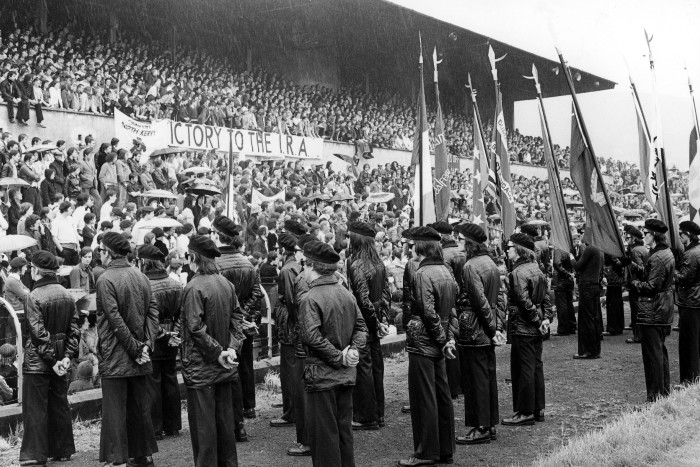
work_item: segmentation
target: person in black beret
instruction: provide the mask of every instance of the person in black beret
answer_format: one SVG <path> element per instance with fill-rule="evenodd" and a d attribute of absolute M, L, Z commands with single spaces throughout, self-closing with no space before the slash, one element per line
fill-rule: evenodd
<path fill-rule="evenodd" d="M 385 406 L 384 385 L 384 365 L 380 341 L 388 332 L 388 322 L 387 313 L 390 305 L 391 295 L 387 271 L 375 248 L 375 231 L 367 223 L 357 221 L 348 223 L 349 243 L 347 266 L 348 281 L 368 329 L 367 346 L 360 351 L 360 361 L 357 367 L 357 376 L 356 387 L 353 393 L 353 430 L 376 430 L 384 425 Z"/>
<path fill-rule="evenodd" d="M 187 392 L 187 406 L 195 466 L 238 465 L 237 457 L 233 400 L 233 382 L 239 379 L 236 361 L 244 340 L 243 313 L 233 284 L 220 274 L 215 260 L 222 255 L 213 240 L 203 236 L 192 236 L 188 246 L 190 269 L 195 273 L 184 289 L 182 302 L 183 324 L 181 349 L 183 366 L 182 372 Z"/>
<path fill-rule="evenodd" d="M 130 244 L 124 236 L 115 232 L 107 232 L 102 236 L 98 250 L 102 265 L 104 269 L 96 283 L 97 327 L 103 357 L 99 367 L 102 384 L 102 423 L 99 462 L 121 464 L 128 462 L 145 465 L 152 461 L 151 455 L 158 450 L 151 417 L 148 412 L 149 402 L 148 389 L 150 376 L 152 372 L 151 354 L 158 334 L 158 307 L 148 278 L 129 263 L 127 257 L 131 252 Z"/>
<path fill-rule="evenodd" d="M 71 369 L 71 360 L 78 355 L 80 336 L 79 314 L 71 296 L 58 282 L 56 275 L 59 266 L 55 256 L 48 251 L 40 250 L 32 255 L 31 274 L 35 284 L 26 299 L 25 312 L 30 339 L 26 343 L 24 351 L 22 398 L 22 410 L 24 425 L 27 430 L 23 436 L 19 459 L 21 465 L 45 465 L 48 459 L 68 461 L 75 452 L 71 414 L 67 396 L 69 384 L 66 375 Z"/>
<path fill-rule="evenodd" d="M 309 282 L 309 290 L 300 297 L 298 317 L 301 342 L 309 353 L 305 361 L 306 370 L 304 379 L 306 404 L 306 429 L 310 440 L 313 465 L 354 465 L 354 454 L 352 437 L 353 387 L 356 383 L 356 367 L 360 359 L 360 352 L 366 344 L 367 328 L 353 295 L 339 283 L 336 273 L 340 257 L 331 246 L 319 241 L 311 241 L 304 244 L 305 268 L 304 274 Z"/>
<path fill-rule="evenodd" d="M 513 416 L 502 420 L 502 424 L 508 426 L 532 425 L 537 421 L 544 421 L 545 395 L 544 376 L 542 358 L 542 348 L 543 336 L 547 334 L 553 315 L 546 278 L 537 264 L 534 251 L 534 240 L 529 235 L 522 233 L 515 233 L 510 236 L 507 246 L 507 255 L 513 266 L 508 278 L 508 312 L 509 338 L 511 342 L 511 375 L 513 399 Z"/>
<path fill-rule="evenodd" d="M 675 271 L 675 258 L 667 243 L 666 233 L 669 228 L 659 219 L 646 219 L 644 227 L 644 243 L 649 249 L 649 254 L 642 278 L 633 280 L 631 284 L 638 292 L 638 309 L 637 320 L 640 335 L 647 393 L 647 401 L 652 402 L 671 393 L 668 357 L 665 341 L 673 322 L 674 300 L 673 284 Z"/>
<path fill-rule="evenodd" d="M 297 245 L 297 237 L 290 233 L 290 228 L 301 235 L 305 233 L 297 221 L 285 221 L 285 232 L 280 234 L 278 240 L 282 255 L 282 265 L 278 278 L 278 300 L 273 310 L 273 317 L 277 326 L 280 345 L 280 380 L 282 392 L 283 412 L 281 417 L 270 421 L 270 427 L 278 427 L 289 426 L 304 419 L 300 408 L 295 407 L 295 390 L 298 386 L 294 379 L 298 374 L 302 363 L 297 356 L 294 345 L 296 336 L 295 332 L 296 320 L 295 282 L 302 271 L 301 261 L 303 257 L 303 252 Z"/>
<path fill-rule="evenodd" d="M 451 272 L 444 263 L 439 233 L 430 227 L 416 227 L 411 236 L 415 242 L 414 250 L 419 264 L 415 277 L 412 314 L 406 330 L 406 348 L 409 355 L 408 385 L 414 448 L 413 456 L 398 462 L 399 466 L 431 465 L 438 463 L 452 463 L 455 438 L 454 411 L 445 366 L 445 357 L 454 359 L 455 342 L 447 337 L 446 326 L 458 327 L 458 323 L 450 320 L 452 311 L 455 306 L 458 290 Z"/>
<path fill-rule="evenodd" d="M 680 385 L 687 385 L 696 381 L 700 375 L 700 245 L 699 241 L 700 231 L 700 225 L 690 221 L 684 221 L 679 224 L 680 237 L 684 247 L 684 252 L 675 279 L 677 289 L 676 297 L 679 313 L 679 351 Z"/>
<path fill-rule="evenodd" d="M 288 233 L 296 237 L 297 237 L 307 232 L 307 228 L 298 222 L 293 220 L 287 220 L 284 224 L 284 230 Z"/>
<path fill-rule="evenodd" d="M 535 242 L 535 246 L 534 250 L 538 264 L 543 273 L 548 274 L 550 267 L 550 262 L 551 260 L 548 242 L 542 235 L 540 226 L 533 224 L 525 224 L 521 226 L 521 232 L 531 236 Z"/>
<path fill-rule="evenodd" d="M 212 238 L 220 249 L 221 256 L 216 259 L 216 263 L 219 268 L 221 274 L 233 284 L 244 315 L 243 325 L 246 338 L 243 343 L 240 354 L 238 371 L 240 378 L 233 383 L 234 388 L 233 401 L 236 424 L 236 441 L 241 442 L 247 441 L 247 434 L 245 429 L 244 418 L 255 418 L 255 385 L 253 369 L 253 341 L 258 334 L 258 326 L 262 319 L 260 307 L 260 302 L 263 296 L 258 271 L 244 254 L 245 248 L 243 237 L 239 235 L 240 229 L 232 220 L 224 216 L 217 216 L 212 226 L 213 231 Z"/>
<path fill-rule="evenodd" d="M 152 245 L 144 245 L 137 251 L 141 264 L 141 270 L 149 280 L 158 308 L 159 331 L 151 357 L 153 372 L 150 376 L 148 385 L 153 428 L 157 439 L 167 436 L 175 436 L 182 429 L 180 395 L 176 369 L 176 358 L 180 342 L 182 287 L 180 282 L 170 277 L 165 267 L 166 257 L 160 249 Z"/>
<path fill-rule="evenodd" d="M 466 327 L 460 325 L 456 336 L 452 328 L 448 328 L 448 340 L 455 340 L 459 351 L 462 378 L 461 382 L 465 392 L 465 425 L 468 431 L 465 436 L 456 437 L 457 444 L 476 444 L 489 443 L 495 436 L 495 427 L 499 422 L 495 345 L 505 344 L 504 324 L 505 320 L 505 306 L 499 308 L 498 304 L 505 303 L 505 297 L 499 297 L 501 283 L 499 269 L 489 254 L 487 247 L 484 243 L 487 238 L 484 228 L 476 224 L 466 223 L 459 227 L 458 231 L 463 240 L 466 262 L 458 274 L 462 278 L 459 299 L 451 317 L 451 321 L 465 323 Z"/>
<path fill-rule="evenodd" d="M 632 281 L 642 279 L 649 253 L 643 242 L 643 233 L 637 228 L 628 224 L 625 229 L 626 249 L 626 258 L 624 258 L 625 265 L 629 264 L 628 272 L 629 272 L 626 284 L 628 290 L 631 319 L 630 327 L 633 333 L 632 337 L 625 340 L 626 343 L 633 344 L 641 342 L 637 321 L 638 309 L 638 293 L 636 289 L 630 286 Z"/>

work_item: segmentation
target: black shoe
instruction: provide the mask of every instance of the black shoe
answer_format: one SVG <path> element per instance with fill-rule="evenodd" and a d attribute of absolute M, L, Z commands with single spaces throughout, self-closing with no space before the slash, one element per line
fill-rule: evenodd
<path fill-rule="evenodd" d="M 453 464 L 453 456 L 441 456 L 438 462 L 440 464 Z"/>
<path fill-rule="evenodd" d="M 496 427 L 494 426 L 495 427 L 490 427 L 489 431 L 491 440 L 494 441 L 498 439 L 498 436 Z"/>
<path fill-rule="evenodd" d="M 127 462 L 127 467 L 153 467 L 154 463 L 152 457 L 148 456 L 142 456 L 135 458 L 129 459 L 128 464 Z"/>
<path fill-rule="evenodd" d="M 273 427 L 281 427 L 294 426 L 296 422 L 289 421 L 282 419 L 272 419 L 274 420 L 270 420 L 270 426 Z"/>
<path fill-rule="evenodd" d="M 240 423 L 236 428 L 234 431 L 236 440 L 236 442 L 248 442 L 248 436 L 243 423 Z"/>
<path fill-rule="evenodd" d="M 381 428 L 386 427 L 386 425 L 384 417 L 380 417 L 378 421 L 378 426 Z"/>
<path fill-rule="evenodd" d="M 247 419 L 255 419 L 256 417 L 256 412 L 254 408 L 250 408 L 252 409 L 244 409 L 243 412 L 243 417 Z"/>
<path fill-rule="evenodd" d="M 536 410 L 534 413 L 534 417 L 536 422 L 544 422 L 545 420 L 545 415 L 544 410 Z"/>
<path fill-rule="evenodd" d="M 491 437 L 489 429 L 485 428 L 471 428 L 465 436 L 460 436 L 456 437 L 456 444 L 465 445 L 487 444 L 491 442 Z"/>
<path fill-rule="evenodd" d="M 163 432 L 158 432 L 154 434 L 156 440 L 159 441 L 163 440 L 164 439 L 164 435 Z"/>
<path fill-rule="evenodd" d="M 24 126 L 29 126 L 29 124 L 27 122 L 23 121 L 21 121 L 20 124 Z"/>
<path fill-rule="evenodd" d="M 628 344 L 640 344 L 641 342 L 642 341 L 631 338 L 629 338 L 624 341 Z"/>
<path fill-rule="evenodd" d="M 175 437 L 179 436 L 179 430 L 173 430 L 171 431 L 165 430 L 164 433 L 165 436 Z"/>
<path fill-rule="evenodd" d="M 355 430 L 378 430 L 379 426 L 378 422 L 372 422 L 362 423 L 353 421 L 352 424 L 352 429 Z"/>
<path fill-rule="evenodd" d="M 288 449 L 287 454 L 287 455 L 294 456 L 311 456 L 311 450 L 309 446 L 306 446 L 302 444 L 296 444 L 298 445 L 292 447 Z"/>
<path fill-rule="evenodd" d="M 600 355 L 582 354 L 583 355 L 575 354 L 573 357 L 573 359 L 599 359 L 600 357 Z"/>
<path fill-rule="evenodd" d="M 435 465 L 438 463 L 433 460 L 420 459 L 413 457 L 403 460 L 399 460 L 396 464 L 400 467 L 413 467 L 431 465 Z"/>
<path fill-rule="evenodd" d="M 515 413 L 511 418 L 503 419 L 501 423 L 506 426 L 514 426 L 531 425 L 535 425 L 535 420 L 534 415 L 531 414 L 527 415 L 519 413 Z"/>
<path fill-rule="evenodd" d="M 16 119 L 13 118 L 13 119 L 8 120 L 11 122 L 9 123 L 16 123 Z M 26 464 L 27 465 L 32 465 L 30 464 Z M 24 464 L 22 464 L 22 465 L 26 465 Z"/>
<path fill-rule="evenodd" d="M 407 414 L 411 413 L 411 409 L 410 405 L 403 405 L 401 409 L 401 413 Z"/>

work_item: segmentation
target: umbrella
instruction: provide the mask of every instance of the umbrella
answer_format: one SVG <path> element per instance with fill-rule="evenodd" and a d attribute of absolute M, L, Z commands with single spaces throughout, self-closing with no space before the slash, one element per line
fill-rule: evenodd
<path fill-rule="evenodd" d="M 160 189 L 155 189 L 153 190 L 149 190 L 138 195 L 138 196 L 142 197 L 151 198 L 158 198 L 177 199 L 177 195 L 176 195 L 169 191 Z"/>
<path fill-rule="evenodd" d="M 364 200 L 368 203 L 385 203 L 390 201 L 394 199 L 395 195 L 393 193 L 381 192 L 376 192 L 371 194 Z"/>
<path fill-rule="evenodd" d="M 331 196 L 325 193 L 314 193 L 309 196 L 309 199 L 316 200 L 330 200 L 331 198 Z"/>
<path fill-rule="evenodd" d="M 40 152 L 53 151 L 58 149 L 57 146 L 48 144 L 41 144 L 29 148 L 28 147 L 27 152 Z"/>
<path fill-rule="evenodd" d="M 347 201 L 352 200 L 355 198 L 351 195 L 345 194 L 338 192 L 340 193 L 336 193 L 333 197 L 331 197 L 329 201 Z"/>
<path fill-rule="evenodd" d="M 222 191 L 212 185 L 206 184 L 198 184 L 193 186 L 186 189 L 187 192 L 199 195 L 220 195 Z"/>
<path fill-rule="evenodd" d="M 11 177 L 6 177 L 4 178 L 0 178 L 0 186 L 28 186 L 29 184 L 24 180 L 19 178 Z"/>
<path fill-rule="evenodd" d="M 176 220 L 168 217 L 158 217 L 152 219 L 143 225 L 141 228 L 146 229 L 152 229 L 158 227 L 164 229 L 169 228 L 173 228 L 182 226 L 182 224 Z"/>
<path fill-rule="evenodd" d="M 202 177 L 193 177 L 181 182 L 181 185 L 186 185 L 192 183 L 196 183 L 207 184 L 218 187 L 218 183 L 208 178 Z"/>
<path fill-rule="evenodd" d="M 184 170 L 182 173 L 185 174 L 196 174 L 194 175 L 200 174 L 209 173 L 212 171 L 209 167 L 195 166 Z"/>
<path fill-rule="evenodd" d="M 148 157 L 150 158 L 159 157 L 159 156 L 172 154 L 183 153 L 188 151 L 190 150 L 186 148 L 174 147 L 169 147 L 167 148 L 159 149 L 152 152 Z"/>
<path fill-rule="evenodd" d="M 540 219 L 530 219 L 526 221 L 526 225 L 531 225 L 542 226 L 549 225 L 549 223 L 544 220 Z"/>
<path fill-rule="evenodd" d="M 29 237 L 25 235 L 7 235 L 0 238 L 0 252 L 9 252 L 18 250 L 22 250 L 29 247 L 37 245 L 37 241 L 33 238 Z"/>

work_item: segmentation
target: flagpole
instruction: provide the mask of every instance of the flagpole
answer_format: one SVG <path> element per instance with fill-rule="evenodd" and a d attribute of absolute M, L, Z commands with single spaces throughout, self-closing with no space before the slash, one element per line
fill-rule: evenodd
<path fill-rule="evenodd" d="M 576 115 L 577 120 L 586 145 L 591 154 L 596 172 L 598 178 L 603 186 L 603 194 L 605 199 L 608 212 L 615 228 L 616 238 L 621 252 L 625 251 L 624 245 L 620 235 L 616 220 L 613 212 L 610 198 L 605 187 L 605 181 L 602 174 L 597 157 L 591 144 L 591 141 L 583 118 L 580 118 L 581 113 L 574 86 L 572 76 L 561 51 L 557 46 L 556 50 L 561 63 L 570 92 Z"/>
<path fill-rule="evenodd" d="M 547 143 L 548 143 L 553 157 L 553 149 L 554 147 L 552 141 L 547 118 L 543 102 L 543 98 L 536 68 L 533 63 L 533 76 L 537 93 L 542 116 L 546 133 Z M 554 170 L 554 171 L 558 180 L 557 187 L 562 200 L 565 200 L 563 189 L 561 185 L 561 179 L 557 161 L 551 160 Z M 570 227 L 567 230 L 567 237 L 569 241 L 571 252 L 575 250 Z M 567 225 L 571 226 L 566 210 L 566 206 L 563 207 Z"/>
<path fill-rule="evenodd" d="M 700 126 L 698 122 L 698 114 L 694 94 L 693 86 L 691 80 L 689 72 L 688 75 L 688 84 L 691 100 L 693 119 L 698 138 L 700 139 Z M 687 67 L 686 70 L 687 73 Z"/>
<path fill-rule="evenodd" d="M 661 119 L 659 110 L 658 97 L 656 90 L 656 81 L 654 61 L 650 44 L 652 39 L 644 30 L 649 52 L 649 60 L 652 79 L 652 90 L 654 97 L 654 101 L 657 124 L 657 130 L 656 141 L 662 168 L 663 186 L 665 197 L 665 203 L 669 218 L 668 221 L 669 235 L 671 247 L 675 252 L 678 248 L 674 223 L 675 214 L 670 201 L 670 195 L 668 187 L 668 182 L 665 153 L 662 134 Z"/>
<path fill-rule="evenodd" d="M 420 226 L 424 226 L 424 213 L 422 199 L 423 191 L 422 167 L 424 156 L 422 153 L 423 143 L 423 130 L 419 137 L 419 150 L 420 152 L 419 163 L 415 174 L 418 178 L 418 193 L 415 195 L 421 200 L 420 203 L 418 216 Z M 423 64 L 422 41 L 421 33 L 419 30 L 419 43 L 420 51 L 419 58 L 420 80 L 420 84 L 421 88 L 420 92 L 424 92 L 424 75 Z"/>

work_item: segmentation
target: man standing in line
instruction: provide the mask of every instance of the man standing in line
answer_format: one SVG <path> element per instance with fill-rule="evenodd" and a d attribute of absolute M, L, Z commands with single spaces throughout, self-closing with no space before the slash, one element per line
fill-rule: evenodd
<path fill-rule="evenodd" d="M 578 340 L 578 353 L 573 356 L 574 359 L 600 359 L 602 334 L 602 314 L 600 302 L 601 290 L 601 277 L 603 265 L 603 253 L 595 247 L 581 242 L 582 251 L 577 261 L 571 253 L 570 258 L 579 276 L 579 307 Z"/>
<path fill-rule="evenodd" d="M 354 467 L 352 423 L 352 389 L 355 383 L 356 371 L 355 367 L 359 361 L 359 349 L 365 345 L 367 329 L 360 311 L 351 293 L 342 286 L 335 275 L 340 258 L 330 245 L 317 241 L 312 241 L 304 245 L 305 271 L 310 287 L 308 292 L 304 294 L 299 305 L 299 319 L 301 340 L 307 351 L 304 374 L 308 373 L 311 377 L 305 378 L 307 431 L 311 440 L 311 453 L 313 465 L 317 467 Z"/>
<path fill-rule="evenodd" d="M 673 284 L 675 268 L 675 261 L 673 253 L 667 243 L 666 233 L 669 228 L 659 219 L 646 219 L 644 227 L 644 244 L 650 248 L 643 279 L 633 281 L 632 286 L 639 292 L 637 324 L 639 325 L 648 403 L 670 394 L 670 374 L 667 350 L 665 344 L 665 337 L 669 335 L 673 319 L 674 299 Z"/>
<path fill-rule="evenodd" d="M 113 465 L 128 463 L 134 466 L 148 466 L 153 464 L 151 455 L 158 451 L 151 418 L 148 396 L 148 377 L 152 372 L 150 353 L 158 332 L 158 307 L 147 277 L 128 263 L 126 256 L 132 251 L 129 242 L 122 234 L 108 231 L 102 238 L 99 250 L 102 265 L 106 268 L 97 281 L 97 327 L 100 344 L 100 372 L 102 384 L 102 422 L 99 461 Z"/>
<path fill-rule="evenodd" d="M 629 265 L 627 272 L 627 278 L 626 285 L 628 290 L 631 319 L 630 327 L 633 332 L 633 338 L 627 338 L 625 342 L 629 344 L 640 343 L 639 329 L 637 324 L 638 306 L 638 292 L 635 288 L 630 286 L 631 282 L 636 279 L 639 280 L 643 278 L 645 267 L 649 252 L 644 245 L 642 232 L 634 226 L 629 225 L 625 227 L 625 233 L 627 245 L 627 256 L 623 261 L 625 265 Z"/>
<path fill-rule="evenodd" d="M 683 221 L 679 227 L 681 240 L 684 245 L 685 249 L 676 278 L 677 291 L 676 300 L 679 311 L 679 353 L 680 381 L 681 385 L 687 385 L 695 382 L 700 376 L 700 245 L 699 241 L 700 231 L 700 226 L 692 221 Z"/>
<path fill-rule="evenodd" d="M 183 363 L 182 373 L 187 389 L 187 404 L 195 467 L 223 466 L 238 467 L 235 437 L 235 423 L 233 410 L 232 383 L 237 377 L 237 355 L 245 338 L 242 325 L 243 317 L 233 284 L 219 273 L 215 260 L 221 254 L 212 240 L 200 235 L 191 237 L 188 247 L 190 268 L 195 274 L 184 289 L 182 306 L 183 314 L 181 354 Z"/>
<path fill-rule="evenodd" d="M 20 465 L 45 465 L 47 460 L 68 461 L 75 451 L 70 410 L 67 397 L 68 385 L 66 374 L 70 369 L 72 358 L 78 354 L 78 344 L 80 339 L 79 316 L 71 295 L 58 283 L 56 275 L 59 265 L 54 255 L 46 251 L 38 251 L 32 257 L 31 271 L 34 287 L 26 301 L 27 328 L 30 338 L 26 341 L 23 365 L 22 405 L 24 428 L 20 457 Z"/>
<path fill-rule="evenodd" d="M 573 302 L 574 280 L 574 270 L 568 253 L 555 247 L 553 257 L 553 268 L 552 289 L 554 290 L 555 302 L 557 313 L 557 333 L 552 335 L 561 336 L 565 336 L 576 332 L 576 317 Z"/>

